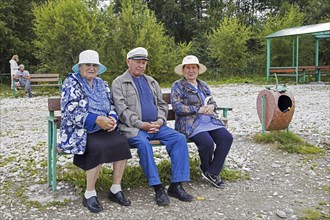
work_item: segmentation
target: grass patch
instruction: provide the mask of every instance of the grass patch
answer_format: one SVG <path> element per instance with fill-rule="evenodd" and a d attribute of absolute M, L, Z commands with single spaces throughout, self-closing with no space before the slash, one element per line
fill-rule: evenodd
<path fill-rule="evenodd" d="M 301 217 L 302 220 L 321 220 L 330 219 L 330 213 L 328 214 L 320 212 L 320 211 L 308 208 L 303 211 L 303 215 Z"/>
<path fill-rule="evenodd" d="M 44 95 L 55 96 L 60 96 L 59 90 L 58 87 L 32 87 L 31 90 L 34 96 Z M 9 84 L 0 84 L 0 97 L 4 98 L 8 98 L 10 97 L 14 98 L 12 89 L 11 89 Z M 16 92 L 16 96 L 17 98 L 21 98 L 25 96 L 24 88 Z"/>
<path fill-rule="evenodd" d="M 1 155 L 1 158 L 0 159 L 2 159 L 4 160 L 2 162 L 1 160 L 0 166 L 2 167 L 6 167 L 7 164 L 11 162 L 16 160 L 16 157 L 13 156 L 3 159 Z"/>
<path fill-rule="evenodd" d="M 81 192 L 85 189 L 86 185 L 86 176 L 84 171 L 74 165 L 70 163 L 64 168 L 66 172 L 63 172 L 63 168 L 58 167 L 58 181 L 65 181 L 71 183 Z M 126 166 L 122 181 L 122 188 L 136 188 L 140 186 L 148 187 L 148 182 L 142 170 L 141 166 Z M 112 183 L 113 177 L 112 170 L 108 167 L 104 166 L 100 172 L 96 187 L 97 190 L 102 191 L 107 191 Z M 224 168 L 220 174 L 221 178 L 227 181 L 231 182 L 250 179 L 250 173 L 243 174 L 241 170 L 235 170 Z M 170 183 L 171 175 L 171 163 L 167 160 L 163 160 L 157 165 L 161 181 L 164 185 L 168 185 Z M 190 172 L 191 182 L 196 182 L 200 180 L 201 176 L 199 170 L 200 160 L 192 158 L 194 159 L 190 159 Z"/>
<path fill-rule="evenodd" d="M 326 185 L 322 186 L 322 188 L 323 190 L 328 192 L 329 196 L 330 194 L 330 185 L 326 186 L 328 185 Z"/>
<path fill-rule="evenodd" d="M 271 131 L 271 132 L 263 134 L 255 134 L 253 137 L 254 141 L 258 143 L 274 144 L 277 148 L 284 151 L 289 153 L 308 154 L 324 154 L 325 150 L 317 147 L 307 142 L 301 138 L 297 135 L 290 131 L 289 132 L 285 131 Z"/>

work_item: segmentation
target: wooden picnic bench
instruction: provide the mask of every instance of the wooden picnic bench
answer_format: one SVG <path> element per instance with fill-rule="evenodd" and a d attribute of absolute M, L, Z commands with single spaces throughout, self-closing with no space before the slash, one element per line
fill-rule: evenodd
<path fill-rule="evenodd" d="M 34 87 L 57 87 L 59 88 L 59 92 L 61 92 L 62 80 L 59 75 L 60 74 L 30 74 L 31 79 L 30 80 L 31 84 L 31 88 Z M 16 90 L 17 89 L 13 88 L 13 95 L 16 96 Z M 15 82 L 13 82 L 13 85 L 15 85 Z"/>
<path fill-rule="evenodd" d="M 308 72 L 312 72 L 312 73 L 308 75 L 314 75 L 316 81 L 320 81 L 321 79 L 321 71 L 328 70 L 330 70 L 330 66 L 329 66 L 323 65 L 325 66 L 298 66 L 298 72 L 296 72 L 296 67 L 270 67 L 269 70 L 270 75 L 272 73 L 280 74 L 276 76 L 295 76 L 297 81 L 300 75 L 301 77 L 300 81 L 305 81 L 307 73 Z M 325 74 L 323 73 L 323 75 L 327 75 Z"/>
<path fill-rule="evenodd" d="M 47 178 L 48 186 L 53 188 L 52 189 L 55 193 L 57 182 L 57 170 L 56 172 L 57 156 L 59 154 L 65 154 L 60 152 L 57 147 L 57 131 L 60 127 L 61 118 L 60 114 L 61 106 L 61 98 L 48 98 L 48 109 L 49 113 L 48 120 L 48 149 Z M 175 122 L 175 114 L 170 104 L 171 103 L 170 99 L 171 93 L 163 93 L 163 100 L 168 103 L 170 108 L 168 112 L 167 119 L 168 122 Z M 218 107 L 216 111 L 222 111 L 222 119 L 227 125 L 227 118 L 228 112 L 233 109 L 229 107 Z M 151 140 L 150 143 L 154 146 L 162 146 L 163 144 L 158 140 Z M 187 141 L 188 143 L 192 143 L 188 138 Z"/>

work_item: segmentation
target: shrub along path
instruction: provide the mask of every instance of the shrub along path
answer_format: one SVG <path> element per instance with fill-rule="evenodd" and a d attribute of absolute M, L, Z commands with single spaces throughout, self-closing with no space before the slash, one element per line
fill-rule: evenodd
<path fill-rule="evenodd" d="M 104 211 L 98 214 L 91 213 L 82 206 L 80 194 L 69 183 L 61 182 L 55 198 L 50 191 L 45 184 L 46 177 L 47 107 L 46 101 L 48 97 L 38 96 L 31 99 L 19 98 L 2 98 L 0 112 L 1 121 L 0 174 L 0 188 L 2 196 L 0 198 L 0 219 L 184 219 L 278 219 L 282 218 L 291 219 L 302 219 L 306 217 L 312 217 L 320 219 L 329 217 L 330 179 L 330 135 L 329 131 L 330 89 L 329 85 L 293 85 L 288 87 L 289 91 L 293 92 L 296 100 L 296 110 L 291 125 L 291 130 L 311 143 L 326 150 L 324 155 L 308 155 L 290 154 L 276 149 L 272 145 L 258 144 L 252 141 L 253 135 L 261 131 L 261 127 L 256 110 L 256 100 L 258 93 L 265 87 L 248 84 L 231 84 L 211 87 L 215 97 L 220 106 L 232 106 L 235 110 L 229 114 L 229 130 L 234 134 L 234 142 L 227 163 L 227 167 L 238 169 L 243 172 L 249 172 L 251 179 L 234 182 L 227 182 L 227 187 L 222 190 L 216 189 L 203 180 L 185 184 L 186 190 L 197 198 L 192 203 L 185 203 L 171 197 L 171 205 L 167 207 L 159 207 L 155 204 L 153 190 L 143 186 L 123 190 L 132 201 L 132 207 L 122 207 L 107 200 L 105 193 L 108 189 L 99 193 L 100 200 L 104 207 Z M 59 166 L 71 163 L 71 158 L 59 157 Z M 138 161 L 136 156 L 128 162 L 131 166 L 136 165 Z M 157 155 L 162 155 L 165 149 L 160 147 L 155 150 Z M 190 146 L 190 154 L 196 154 L 195 146 Z"/>

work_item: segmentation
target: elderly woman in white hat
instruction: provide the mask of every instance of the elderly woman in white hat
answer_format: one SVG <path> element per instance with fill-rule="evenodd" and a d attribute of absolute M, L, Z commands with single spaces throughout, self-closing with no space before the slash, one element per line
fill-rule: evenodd
<path fill-rule="evenodd" d="M 121 182 L 127 159 L 131 158 L 131 154 L 128 142 L 119 132 L 116 128 L 117 124 L 117 116 L 113 103 L 108 83 L 96 76 L 105 72 L 107 68 L 99 62 L 99 56 L 97 52 L 92 50 L 87 50 L 80 53 L 78 63 L 72 67 L 73 73 L 68 75 L 62 86 L 61 108 L 62 118 L 60 129 L 60 140 L 59 149 L 65 153 L 69 153 L 74 154 L 74 158 L 73 163 L 77 166 L 86 171 L 86 190 L 83 196 L 83 205 L 87 207 L 90 211 L 96 213 L 103 210 L 102 206 L 97 198 L 95 187 L 96 182 L 103 163 L 108 163 L 113 162 L 113 183 L 107 195 L 110 200 L 127 207 L 131 204 L 130 200 L 125 197 L 121 189 Z"/>
<path fill-rule="evenodd" d="M 182 79 L 176 81 L 172 84 L 171 101 L 176 116 L 175 129 L 184 134 L 194 142 L 198 148 L 201 163 L 200 168 L 201 173 L 204 178 L 218 188 L 224 188 L 224 183 L 219 176 L 224 164 L 227 155 L 231 147 L 233 141 L 233 137 L 225 127 L 222 121 L 218 120 L 215 114 L 215 110 L 217 106 L 214 100 L 211 96 L 211 91 L 207 84 L 203 81 L 198 79 L 198 75 L 203 74 L 207 69 L 205 65 L 201 64 L 196 56 L 190 55 L 183 58 L 182 64 L 177 65 L 174 70 L 176 74 L 183 76 Z M 216 145 L 214 150 L 214 144 Z"/>

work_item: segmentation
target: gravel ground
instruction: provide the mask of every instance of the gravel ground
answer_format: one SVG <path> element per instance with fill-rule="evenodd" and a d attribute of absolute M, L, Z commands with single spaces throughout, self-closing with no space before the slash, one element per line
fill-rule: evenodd
<path fill-rule="evenodd" d="M 252 141 L 252 135 L 261 132 L 261 125 L 258 118 L 256 108 L 256 99 L 259 93 L 265 87 L 249 84 L 233 84 L 212 87 L 213 94 L 220 106 L 229 106 L 235 109 L 229 113 L 229 130 L 233 133 L 234 142 L 227 160 L 227 166 L 250 173 L 251 179 L 237 182 L 228 182 L 225 189 L 219 190 L 202 180 L 192 183 L 185 183 L 185 189 L 196 198 L 193 202 L 185 203 L 172 198 L 169 207 L 159 207 L 155 204 L 153 190 L 144 186 L 132 189 L 123 189 L 127 196 L 131 199 L 132 203 L 131 207 L 124 207 L 108 201 L 104 192 L 98 194 L 104 208 L 103 212 L 96 214 L 90 213 L 81 203 L 81 198 L 70 184 L 63 182 L 59 183 L 57 192 L 54 197 L 45 183 L 46 179 L 47 105 L 47 96 L 37 96 L 31 99 L 25 98 L 1 98 L 0 121 L 1 130 L 0 167 L 1 192 L 0 201 L 0 219 L 158 219 L 301 219 L 305 211 L 310 209 L 330 215 L 330 197 L 329 193 L 330 181 L 330 118 L 330 86 L 319 84 L 288 86 L 288 90 L 294 94 L 296 107 L 290 128 L 294 132 L 316 146 L 326 149 L 326 155 L 314 158 L 295 154 L 289 154 L 275 149 L 269 145 L 257 144 Z M 50 205 L 52 201 L 61 201 L 65 199 L 72 200 L 66 205 Z M 71 162 L 70 157 L 59 157 L 59 164 L 64 165 Z M 132 166 L 138 163 L 136 152 L 133 158 L 128 163 Z M 196 154 L 196 147 L 190 144 L 189 149 L 191 154 Z M 161 154 L 165 152 L 163 146 L 154 149 Z M 34 205 L 26 201 L 37 201 L 42 205 Z M 204 200 L 196 199 L 203 196 Z"/>

